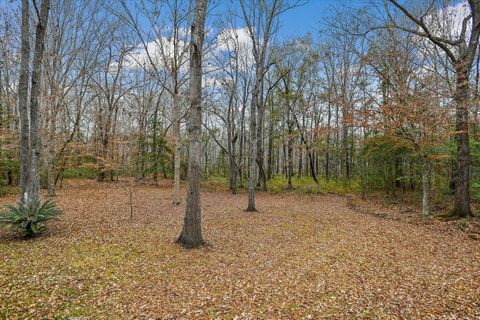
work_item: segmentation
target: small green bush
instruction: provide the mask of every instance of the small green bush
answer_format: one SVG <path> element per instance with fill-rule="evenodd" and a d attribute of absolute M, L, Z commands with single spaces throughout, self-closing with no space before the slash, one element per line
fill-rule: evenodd
<path fill-rule="evenodd" d="M 0 212 L 0 225 L 10 225 L 13 232 L 19 232 L 22 237 L 30 237 L 38 235 L 45 231 L 47 227 L 47 223 L 50 221 L 55 221 L 59 220 L 58 216 L 64 212 L 57 207 L 56 203 L 50 198 L 41 205 L 40 200 L 36 201 L 17 202 L 17 206 L 11 205 L 4 206 L 6 210 Z"/>
<path fill-rule="evenodd" d="M 9 190 L 7 186 L 7 181 L 4 179 L 0 178 L 0 197 L 3 196 L 7 195 L 9 192 Z"/>
<path fill-rule="evenodd" d="M 472 181 L 471 186 L 471 194 L 472 200 L 477 201 L 475 202 L 480 202 L 480 181 L 479 181 L 475 180 L 477 181 Z"/>

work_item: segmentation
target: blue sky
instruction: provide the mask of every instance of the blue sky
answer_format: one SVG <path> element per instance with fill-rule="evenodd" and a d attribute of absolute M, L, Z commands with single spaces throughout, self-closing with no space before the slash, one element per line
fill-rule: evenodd
<path fill-rule="evenodd" d="M 321 19 L 333 13 L 332 8 L 346 6 L 359 6 L 366 3 L 368 0 L 307 0 L 306 4 L 288 11 L 281 16 L 281 28 L 279 34 L 281 38 L 288 38 L 305 35 L 309 32 L 315 34 L 319 28 Z M 217 0 L 221 11 L 224 7 L 224 5 L 229 6 L 238 1 L 236 0 Z M 20 5 L 20 1 L 14 1 L 9 8 L 18 8 Z M 3 7 L 7 7 L 7 0 L 0 0 L 0 9 Z"/>
<path fill-rule="evenodd" d="M 345 5 L 350 6 L 354 2 L 361 2 L 362 0 L 358 1 L 344 0 L 309 0 L 308 3 L 303 6 L 287 11 L 281 18 L 281 28 L 280 33 L 282 37 L 290 37 L 303 35 L 309 32 L 314 33 L 319 30 L 319 23 L 323 17 L 327 16 L 333 12 L 332 8 L 339 7 Z"/>
<path fill-rule="evenodd" d="M 288 38 L 305 35 L 309 32 L 313 34 L 318 32 L 321 19 L 334 13 L 334 8 L 340 8 L 344 6 L 350 7 L 355 6 L 360 6 L 366 4 L 368 0 L 307 0 L 306 4 L 302 6 L 294 8 L 282 14 L 280 18 L 281 30 L 280 28 L 279 36 L 283 38 Z M 226 8 L 237 7 L 236 10 L 240 15 L 240 9 L 238 4 L 238 0 L 216 0 L 217 7 L 214 10 L 215 14 L 221 14 L 229 9 Z"/>

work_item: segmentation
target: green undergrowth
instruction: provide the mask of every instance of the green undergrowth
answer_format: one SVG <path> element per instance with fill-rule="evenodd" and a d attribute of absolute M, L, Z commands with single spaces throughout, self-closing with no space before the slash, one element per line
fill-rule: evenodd
<path fill-rule="evenodd" d="M 348 182 L 344 182 L 339 180 L 330 180 L 320 179 L 318 184 L 310 177 L 292 177 L 292 182 L 293 190 L 288 190 L 287 185 L 287 179 L 283 176 L 276 175 L 267 181 L 267 191 L 273 194 L 279 194 L 285 192 L 294 192 L 302 194 L 322 194 L 326 193 L 343 194 L 357 193 L 360 192 L 360 184 L 358 180 L 353 180 Z M 216 176 L 212 176 L 207 179 L 202 181 L 202 188 L 207 191 L 228 191 L 229 187 L 229 181 L 228 177 Z M 246 191 L 246 185 L 247 181 L 245 178 L 242 185 L 239 181 L 237 187 L 238 192 Z"/>
<path fill-rule="evenodd" d="M 98 173 L 95 169 L 86 167 L 80 167 L 76 168 L 70 168 L 65 170 L 63 174 L 64 179 L 74 178 L 95 179 L 97 178 Z"/>
<path fill-rule="evenodd" d="M 292 183 L 293 191 L 302 194 L 321 194 L 328 193 L 343 194 L 356 193 L 360 191 L 360 183 L 356 180 L 345 182 L 338 180 L 330 180 L 320 179 L 318 184 L 310 177 L 292 177 Z M 267 188 L 271 193 L 276 194 L 288 191 L 287 186 L 287 179 L 283 176 L 275 176 L 267 182 Z"/>
<path fill-rule="evenodd" d="M 228 177 L 218 176 L 209 176 L 208 179 L 205 179 L 201 181 L 201 186 L 203 190 L 208 191 L 228 191 L 229 187 L 229 181 Z"/>

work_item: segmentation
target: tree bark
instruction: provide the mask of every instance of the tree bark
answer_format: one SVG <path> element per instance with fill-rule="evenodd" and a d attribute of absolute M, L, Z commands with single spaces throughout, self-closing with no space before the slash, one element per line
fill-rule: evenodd
<path fill-rule="evenodd" d="M 312 154 L 312 153 L 305 138 L 304 129 L 305 126 L 301 127 L 297 117 L 291 108 L 291 104 L 288 104 L 288 108 L 287 115 L 287 121 L 291 121 L 292 120 L 288 120 L 290 118 L 289 115 L 291 113 L 299 131 L 300 135 L 300 139 L 305 148 L 306 149 L 309 160 L 310 166 L 310 170 L 312 177 L 316 184 L 319 184 L 317 177 L 316 177 L 314 160 Z M 291 131 L 290 122 L 289 123 L 289 132 Z M 301 152 L 299 161 L 302 161 Z M 301 166 L 299 166 L 299 171 L 301 170 Z M 300 178 L 300 173 L 298 177 Z M 292 167 L 293 169 L 293 165 L 292 163 Z"/>
<path fill-rule="evenodd" d="M 200 185 L 201 169 L 201 142 L 200 138 L 201 134 L 202 118 L 202 65 L 202 54 L 204 38 L 204 30 L 207 6 L 207 0 L 197 0 L 196 5 L 194 21 L 191 28 L 192 38 L 191 42 L 190 67 L 190 106 L 188 124 L 189 143 L 188 186 L 185 214 L 183 229 L 177 242 L 188 248 L 195 248 L 205 244 L 202 236 L 201 219 Z"/>
<path fill-rule="evenodd" d="M 32 201 L 40 201 L 40 181 L 39 162 L 41 151 L 40 128 L 40 119 L 41 115 L 40 110 L 40 95 L 42 76 L 42 63 L 45 45 L 45 36 L 50 6 L 50 0 L 43 0 L 41 6 L 39 19 L 36 27 L 35 46 L 35 50 L 32 67 L 30 110 L 30 169 L 29 196 Z"/>
<path fill-rule="evenodd" d="M 257 123 L 256 118 L 257 105 L 259 102 L 259 98 L 262 79 L 263 69 L 257 65 L 256 70 L 255 81 L 250 109 L 249 134 L 249 140 L 248 163 L 249 174 L 248 181 L 248 205 L 246 211 L 248 212 L 252 212 L 256 211 L 255 202 L 255 195 L 256 159 L 256 141 L 257 137 L 256 134 L 257 132 L 256 127 Z"/>
<path fill-rule="evenodd" d="M 261 190 L 266 191 L 266 176 L 264 168 L 264 152 L 263 143 L 264 145 L 263 136 L 263 127 L 265 111 L 263 100 L 265 99 L 261 99 L 262 89 L 260 89 L 259 104 L 258 102 L 257 109 L 258 120 L 257 129 L 257 141 L 256 160 L 258 168 L 258 176 L 257 185 Z"/>
<path fill-rule="evenodd" d="M 452 213 L 454 217 L 464 217 L 471 216 L 470 199 L 470 165 L 471 159 L 470 155 L 469 134 L 469 112 L 468 108 L 469 98 L 469 92 L 468 71 L 460 61 L 456 67 L 456 86 L 455 90 L 456 114 L 456 129 L 457 151 L 457 174 L 454 207 Z"/>
<path fill-rule="evenodd" d="M 327 181 L 330 179 L 330 154 L 331 134 L 331 115 L 332 117 L 330 98 L 330 88 L 328 92 L 327 120 L 327 124 L 326 143 L 325 166 L 325 177 Z"/>
<path fill-rule="evenodd" d="M 238 167 L 236 159 L 236 150 L 235 146 L 237 138 L 237 134 L 233 137 L 232 138 L 233 132 L 230 130 L 232 130 L 232 125 L 229 125 L 229 131 L 228 138 L 229 140 L 228 145 L 229 167 L 230 185 L 230 189 L 233 195 L 237 193 L 237 183 Z"/>
<path fill-rule="evenodd" d="M 288 128 L 287 147 L 287 189 L 289 190 L 293 190 L 292 180 L 293 172 L 293 145 L 292 147 L 293 141 L 293 124 L 291 118 L 291 110 L 290 106 L 287 106 L 287 124 Z M 288 95 L 288 90 L 287 92 L 287 97 Z M 287 104 L 289 103 L 288 101 Z"/>
<path fill-rule="evenodd" d="M 180 187 L 180 179 L 181 153 L 182 149 L 181 140 L 181 133 L 180 128 L 181 122 L 180 115 L 181 111 L 178 99 L 178 93 L 175 93 L 173 97 L 174 121 L 174 133 L 175 143 L 174 166 L 174 185 L 173 204 L 177 205 L 181 204 Z"/>
<path fill-rule="evenodd" d="M 20 197 L 22 202 L 26 201 L 28 196 L 27 191 L 29 171 L 29 127 L 28 104 L 28 88 L 30 56 L 29 23 L 30 23 L 29 8 L 29 0 L 22 0 L 22 23 L 21 58 L 20 75 L 18 91 L 18 103 L 20 118 L 19 117 L 20 125 Z"/>
<path fill-rule="evenodd" d="M 424 159 L 423 170 L 423 194 L 422 213 L 424 218 L 427 220 L 430 214 L 430 200 L 431 178 L 431 164 L 429 159 L 425 157 Z"/>
<path fill-rule="evenodd" d="M 243 181 L 244 175 L 245 170 L 244 169 L 245 163 L 247 163 L 245 153 L 245 143 L 246 139 L 245 128 L 245 116 L 247 105 L 246 99 L 245 97 L 242 101 L 242 105 L 240 119 L 240 136 L 239 151 L 240 165 L 238 169 L 238 175 L 240 179 L 240 185 L 243 185 Z M 243 95 L 245 96 L 248 94 L 246 93 Z"/>
<path fill-rule="evenodd" d="M 342 160 L 343 178 L 345 184 L 350 178 L 349 156 L 348 143 L 348 127 L 347 127 L 344 122 L 342 130 Z M 345 111 L 343 111 L 343 115 L 345 118 Z"/>
<path fill-rule="evenodd" d="M 158 177 L 159 167 L 158 162 L 159 164 L 160 153 L 158 150 L 158 111 L 160 99 L 159 97 L 155 106 L 153 117 L 152 138 L 152 152 L 154 155 L 153 172 L 152 177 L 154 181 L 155 185 L 158 185 Z"/>
<path fill-rule="evenodd" d="M 273 117 L 272 113 L 273 107 L 273 103 L 270 103 L 271 107 L 270 115 L 268 121 L 268 146 L 267 167 L 267 179 L 271 179 L 273 174 L 273 164 L 274 166 L 273 159 Z"/>
<path fill-rule="evenodd" d="M 234 112 L 235 109 L 233 105 L 234 103 L 234 95 L 232 92 L 229 99 L 227 114 L 227 124 L 226 122 L 227 130 L 227 144 L 229 160 L 229 165 L 230 189 L 233 195 L 237 193 L 237 183 L 238 167 L 236 159 L 236 144 L 238 137 L 236 130 Z"/>
<path fill-rule="evenodd" d="M 48 146 L 47 151 L 48 155 L 47 164 L 47 177 L 48 193 L 48 197 L 52 197 L 55 196 L 55 147 L 56 125 L 56 116 L 57 114 L 56 99 L 55 95 L 51 95 L 54 101 L 51 105 L 51 109 L 49 125 Z"/>

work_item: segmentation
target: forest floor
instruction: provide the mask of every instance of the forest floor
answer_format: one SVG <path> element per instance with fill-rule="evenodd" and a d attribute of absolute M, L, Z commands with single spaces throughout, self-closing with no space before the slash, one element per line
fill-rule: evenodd
<path fill-rule="evenodd" d="M 435 224 L 412 223 L 365 213 L 346 198 L 332 195 L 314 195 L 257 193 L 257 213 L 245 213 L 246 194 L 233 195 L 220 191 L 207 191 L 202 194 L 204 235 L 209 247 L 193 250 L 184 249 L 173 243 L 181 230 L 184 208 L 171 205 L 171 182 L 165 180 L 160 187 L 137 185 L 132 188 L 133 219 L 130 219 L 129 184 L 125 182 L 105 184 L 84 180 L 74 180 L 58 191 L 58 203 L 65 212 L 60 222 L 52 223 L 48 232 L 39 238 L 21 240 L 4 229 L 0 230 L 0 319 L 430 319 L 480 319 L 480 242 L 457 228 L 446 229 Z M 1 198 L 1 204 L 13 201 L 13 197 Z"/>

